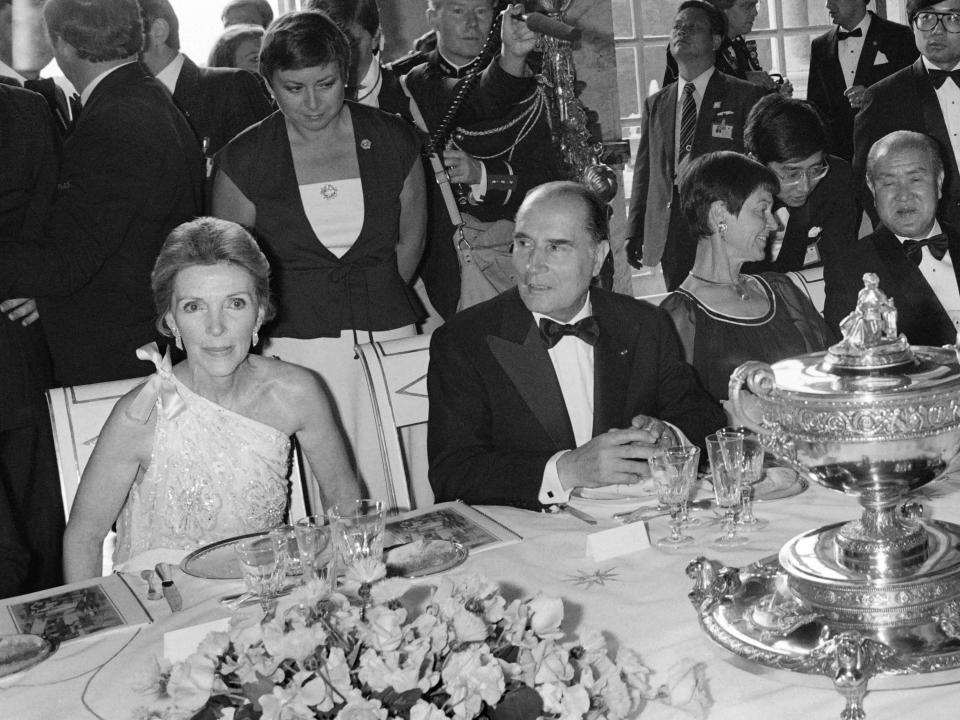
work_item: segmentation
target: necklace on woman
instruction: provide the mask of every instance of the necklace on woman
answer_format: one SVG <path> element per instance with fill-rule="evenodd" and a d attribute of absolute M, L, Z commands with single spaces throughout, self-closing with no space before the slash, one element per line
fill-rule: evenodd
<path fill-rule="evenodd" d="M 749 298 L 749 292 L 746 284 L 747 276 L 739 274 L 736 281 L 730 282 L 724 282 L 709 280 L 690 271 L 689 276 L 703 283 L 715 286 L 724 286 L 729 287 L 735 291 L 741 301 L 747 301 Z"/>

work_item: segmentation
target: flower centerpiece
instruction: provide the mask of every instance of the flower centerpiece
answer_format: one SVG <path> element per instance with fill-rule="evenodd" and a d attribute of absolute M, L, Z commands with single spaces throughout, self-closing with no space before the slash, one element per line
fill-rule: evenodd
<path fill-rule="evenodd" d="M 636 652 L 622 646 L 611 658 L 601 632 L 583 628 L 576 640 L 564 642 L 562 601 L 544 596 L 507 602 L 494 583 L 475 575 L 444 576 L 418 611 L 409 611 L 402 601 L 412 585 L 405 579 L 385 578 L 382 563 L 363 561 L 349 571 L 342 589 L 361 600 L 353 603 L 346 593 L 320 594 L 309 584 L 295 592 L 286 611 L 261 617 L 235 615 L 228 632 L 211 632 L 187 660 L 174 664 L 160 660 L 159 695 L 166 707 L 142 711 L 140 717 L 170 720 L 249 720 L 388 720 L 469 720 L 480 717 L 490 720 L 535 720 L 542 717 L 563 720 L 636 717 L 649 702 L 665 703 L 686 711 L 691 717 L 704 718 L 710 703 L 703 666 L 686 661 L 676 665 L 659 685 Z"/>

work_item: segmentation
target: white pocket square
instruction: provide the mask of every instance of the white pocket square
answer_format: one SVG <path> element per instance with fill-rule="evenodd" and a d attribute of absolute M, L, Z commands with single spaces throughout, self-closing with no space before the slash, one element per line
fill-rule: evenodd
<path fill-rule="evenodd" d="M 888 59 L 882 52 L 878 51 L 874 61 L 874 65 L 880 65 L 889 63 Z"/>

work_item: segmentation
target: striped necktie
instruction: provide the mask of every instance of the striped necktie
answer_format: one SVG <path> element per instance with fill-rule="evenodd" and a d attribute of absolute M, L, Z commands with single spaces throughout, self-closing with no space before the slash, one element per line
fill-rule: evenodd
<path fill-rule="evenodd" d="M 683 95 L 681 103 L 681 118 L 679 142 L 678 167 L 692 150 L 697 120 L 697 110 L 694 95 L 695 88 L 692 82 L 687 82 L 684 87 Z"/>

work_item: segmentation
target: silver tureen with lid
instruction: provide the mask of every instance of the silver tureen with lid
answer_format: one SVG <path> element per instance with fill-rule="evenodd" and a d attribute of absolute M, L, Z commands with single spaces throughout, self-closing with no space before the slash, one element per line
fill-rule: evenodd
<path fill-rule="evenodd" d="M 847 700 L 843 720 L 863 718 L 862 697 L 870 687 L 913 686 L 957 681 L 960 672 L 960 525 L 923 518 L 922 507 L 909 499 L 912 492 L 941 476 L 960 451 L 960 365 L 956 348 L 912 346 L 897 332 L 895 304 L 878 289 L 876 275 L 866 274 L 856 309 L 842 322 L 843 340 L 828 350 L 774 363 L 747 362 L 731 374 L 730 400 L 739 416 L 757 417 L 767 451 L 814 482 L 857 498 L 862 508 L 860 518 L 811 530 L 789 540 L 778 554 L 738 570 L 702 557 L 689 564 L 688 574 L 696 583 L 690 595 L 705 630 L 714 640 L 749 663 L 831 680 Z"/>

